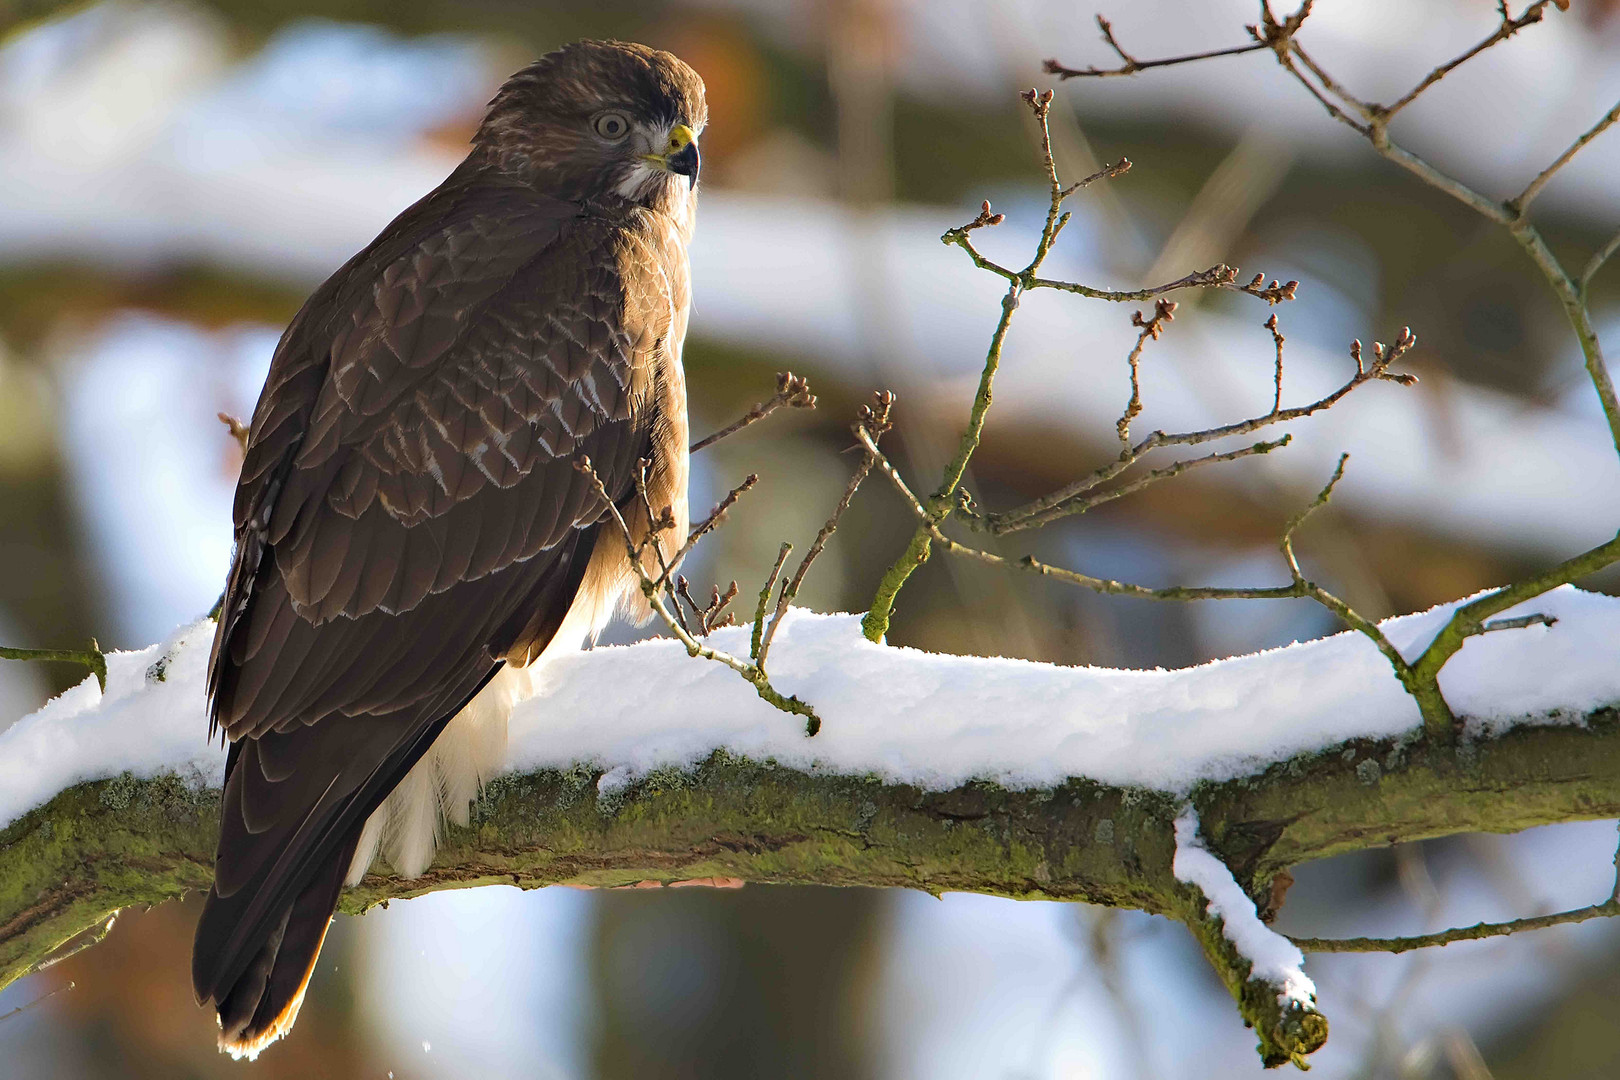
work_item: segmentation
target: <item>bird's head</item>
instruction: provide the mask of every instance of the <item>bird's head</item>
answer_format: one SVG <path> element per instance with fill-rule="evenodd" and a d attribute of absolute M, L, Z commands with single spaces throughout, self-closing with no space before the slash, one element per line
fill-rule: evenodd
<path fill-rule="evenodd" d="M 684 216 L 695 196 L 700 164 L 698 140 L 708 117 L 702 80 L 691 68 L 672 54 L 635 44 L 607 41 L 579 41 L 549 54 L 513 75 L 497 93 L 475 138 L 474 156 L 486 165 L 555 196 L 572 200 L 617 197 L 635 204 Z"/>

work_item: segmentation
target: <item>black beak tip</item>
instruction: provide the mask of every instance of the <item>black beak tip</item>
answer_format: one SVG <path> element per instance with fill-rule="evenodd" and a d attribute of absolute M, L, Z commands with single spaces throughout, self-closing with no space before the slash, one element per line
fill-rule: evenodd
<path fill-rule="evenodd" d="M 700 169 L 700 155 L 696 141 L 688 144 L 679 151 L 669 156 L 667 160 L 667 167 L 672 173 L 688 177 L 692 184 L 696 184 Z"/>

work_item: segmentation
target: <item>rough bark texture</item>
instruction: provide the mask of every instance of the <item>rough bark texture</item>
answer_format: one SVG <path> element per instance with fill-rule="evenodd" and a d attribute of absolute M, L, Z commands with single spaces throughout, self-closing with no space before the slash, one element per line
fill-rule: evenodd
<path fill-rule="evenodd" d="M 356 914 L 390 898 L 495 883 L 532 887 L 561 883 L 606 887 L 727 875 L 756 883 L 806 883 L 988 893 L 1022 899 L 1073 900 L 1145 910 L 1188 923 L 1257 1035 L 1267 1064 L 1301 1061 L 1325 1041 L 1328 1021 L 1313 1010 L 1282 1009 L 1274 987 L 1248 979 L 1248 966 L 1204 912 L 1204 897 L 1172 877 L 1173 819 L 1184 801 L 1166 793 L 1115 788 L 1077 779 L 1051 789 L 1012 792 L 984 782 L 936 793 L 866 777 L 807 773 L 717 754 L 692 772 L 658 772 L 629 787 L 601 794 L 593 766 L 502 778 L 489 787 L 468 829 L 452 830 L 429 873 L 413 882 L 375 873 L 345 895 L 341 910 Z M 1267 913 L 1275 875 L 1295 864 L 1336 853 L 1466 831 L 1507 832 L 1553 822 L 1620 816 L 1620 715 L 1608 708 L 1563 725 L 1515 728 L 1499 736 L 1439 743 L 1422 738 L 1355 742 L 1273 765 L 1251 776 L 1199 788 L 1193 795 L 1207 843 Z M 147 780 L 124 777 L 77 785 L 0 831 L 0 987 L 19 977 L 71 938 L 95 928 L 120 907 L 161 902 L 209 884 L 219 795 L 172 777 Z"/>

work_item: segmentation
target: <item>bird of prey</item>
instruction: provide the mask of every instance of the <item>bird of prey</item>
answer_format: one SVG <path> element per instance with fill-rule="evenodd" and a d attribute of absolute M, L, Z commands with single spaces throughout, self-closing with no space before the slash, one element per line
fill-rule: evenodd
<path fill-rule="evenodd" d="M 214 639 L 209 676 L 211 731 L 229 739 L 215 875 L 196 933 L 192 975 L 198 1001 L 217 1008 L 223 1051 L 251 1058 L 292 1026 L 344 883 L 357 883 L 380 852 L 399 875 L 416 876 L 429 864 L 443 816 L 465 824 L 470 801 L 504 752 L 509 708 L 530 690 L 531 665 L 553 650 L 578 648 L 620 606 L 646 616 L 623 540 L 575 458 L 585 453 L 640 540 L 650 525 L 635 485 L 643 466 L 651 504 L 675 514 L 664 543 L 687 533 L 688 428 L 681 351 L 690 305 L 687 248 L 694 227 L 699 138 L 707 118 L 702 79 L 674 55 L 635 44 L 583 41 L 553 52 L 513 75 L 492 99 L 466 159 L 441 186 L 402 213 L 310 297 L 282 335 L 253 418 L 234 507 L 236 549 Z"/>

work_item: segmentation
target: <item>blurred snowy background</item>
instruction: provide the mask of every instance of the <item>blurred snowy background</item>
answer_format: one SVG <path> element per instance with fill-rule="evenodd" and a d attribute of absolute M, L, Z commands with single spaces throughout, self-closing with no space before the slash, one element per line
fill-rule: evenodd
<path fill-rule="evenodd" d="M 1050 83 L 1039 62 L 1109 63 L 1085 4 L 1054 0 L 403 0 L 97 4 L 9 26 L 0 56 L 0 642 L 145 646 L 211 605 L 229 562 L 229 503 L 238 457 L 214 413 L 249 414 L 280 329 L 310 289 L 453 166 L 495 85 L 532 56 L 579 36 L 622 36 L 676 50 L 707 78 L 711 103 L 688 359 L 696 430 L 709 430 L 768 393 L 779 368 L 809 374 L 823 408 L 774 420 L 698 459 L 694 505 L 757 470 L 761 488 L 705 552 L 693 580 L 758 580 L 781 538 L 806 541 L 843 486 L 852 405 L 879 385 L 901 391 L 897 445 L 910 469 L 936 468 L 961 420 L 996 312 L 997 282 L 936 240 L 989 196 L 1010 218 L 983 246 L 1012 260 L 1028 249 L 1044 198 L 1016 88 Z M 1135 913 L 971 897 L 752 887 L 725 894 L 485 890 L 436 895 L 338 923 L 295 1036 L 246 1068 L 218 1058 L 186 977 L 193 906 L 124 913 L 106 944 L 0 993 L 0 1014 L 75 984 L 0 1026 L 8 1077 L 789 1077 L 1161 1080 L 1259 1075 L 1252 1039 L 1182 928 Z M 1349 343 L 1418 330 L 1417 390 L 1375 385 L 1297 432 L 1288 450 L 1066 523 L 1032 541 L 1043 558 L 1147 583 L 1273 581 L 1276 528 L 1350 450 L 1350 475 L 1304 545 L 1312 570 L 1373 616 L 1423 609 L 1603 540 L 1620 525 L 1620 472 L 1566 323 L 1511 239 L 1385 165 L 1260 55 L 1060 88 L 1055 132 L 1060 164 L 1072 175 L 1127 155 L 1137 168 L 1082 201 L 1049 270 L 1098 285 L 1152 284 L 1222 260 L 1303 284 L 1280 314 L 1290 341 L 1288 398 L 1298 401 L 1343 381 Z M 1620 930 L 1602 922 L 1431 953 L 1312 959 L 1334 1035 L 1314 1063 L 1323 1077 L 1611 1077 L 1620 1073 Z M 1310 604 L 1152 605 L 1072 593 L 936 558 L 909 590 L 890 639 L 922 647 L 1117 666 L 1182 665 L 1333 630 Z M 1402 933 L 1583 905 L 1607 895 L 1615 828 L 1603 822 L 1402 847 L 1303 867 L 1278 926 L 1298 934 Z M 1445 82 L 1400 122 L 1408 143 L 1498 196 L 1514 192 L 1620 95 L 1620 4 L 1581 0 Z M 1016 321 L 973 486 L 989 500 L 1039 494 L 1107 455 L 1124 398 L 1130 309 L 1040 294 Z M 1269 405 L 1271 352 L 1260 303 L 1225 295 L 1194 298 L 1145 362 L 1146 427 L 1205 423 Z M 1320 0 L 1306 36 L 1316 57 L 1368 97 L 1388 97 L 1492 28 L 1486 0 Z M 858 610 L 909 529 L 903 511 L 877 486 L 862 496 L 809 585 L 811 607 Z M 1585 254 L 1620 226 L 1620 136 L 1610 136 L 1566 169 L 1538 204 L 1552 244 Z M 1135 0 L 1103 7 L 1126 46 L 1144 57 L 1240 43 L 1248 0 Z M 69 669 L 0 666 L 0 728 L 79 677 Z M 1620 331 L 1620 268 L 1593 290 L 1599 324 Z"/>

